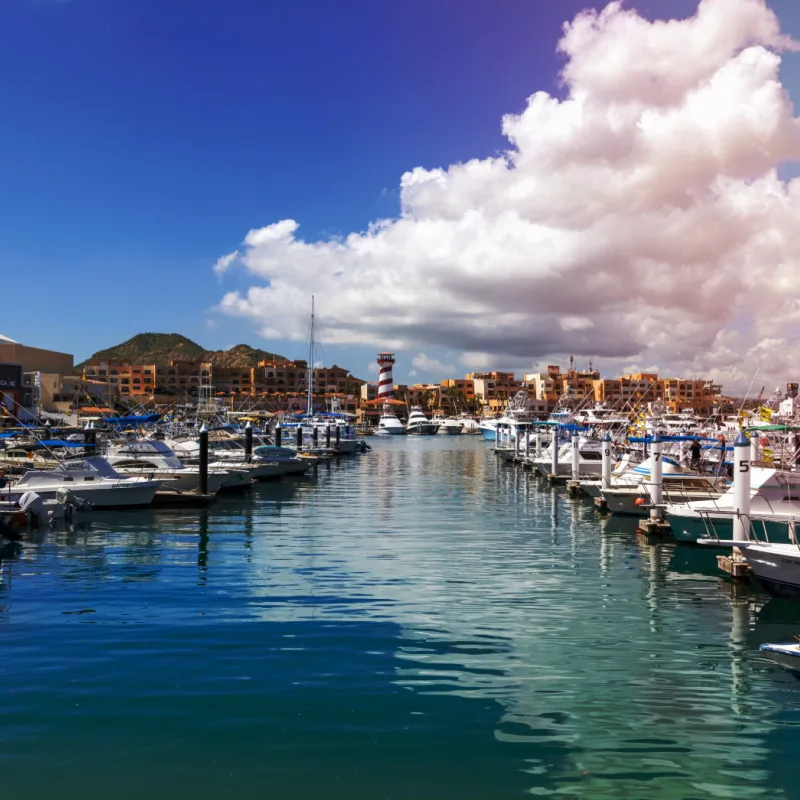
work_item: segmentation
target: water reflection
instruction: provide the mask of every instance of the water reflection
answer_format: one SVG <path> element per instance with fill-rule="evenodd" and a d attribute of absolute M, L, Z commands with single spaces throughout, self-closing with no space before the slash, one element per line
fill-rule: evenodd
<path fill-rule="evenodd" d="M 776 721 L 785 710 L 788 678 L 758 656 L 758 643 L 792 636 L 799 621 L 798 604 L 772 600 L 722 581 L 708 552 L 635 536 L 636 520 L 599 516 L 590 504 L 495 459 L 480 441 L 442 437 L 376 442 L 369 456 L 347 460 L 305 479 L 257 486 L 248 497 L 228 497 L 203 512 L 151 512 L 96 519 L 89 531 L 46 535 L 26 545 L 31 559 L 0 562 L 0 618 L 19 620 L 16 683 L 26 686 L 26 671 L 43 653 L 32 636 L 42 621 L 60 626 L 48 636 L 70 654 L 51 683 L 44 679 L 6 733 L 43 710 L 76 675 L 72 666 L 87 649 L 74 632 L 86 616 L 54 617 L 53 610 L 95 609 L 88 656 L 121 678 L 93 691 L 127 709 L 129 729 L 117 728 L 99 712 L 65 744 L 78 765 L 88 762 L 70 742 L 86 743 L 109 729 L 119 752 L 128 752 L 131 736 L 166 725 L 173 737 L 135 752 L 146 771 L 193 762 L 198 773 L 181 783 L 197 797 L 211 792 L 210 741 L 231 776 L 223 791 L 247 794 L 245 779 L 266 769 L 291 796 L 503 797 L 554 793 L 563 797 L 788 797 L 774 754 L 800 734 Z"/>

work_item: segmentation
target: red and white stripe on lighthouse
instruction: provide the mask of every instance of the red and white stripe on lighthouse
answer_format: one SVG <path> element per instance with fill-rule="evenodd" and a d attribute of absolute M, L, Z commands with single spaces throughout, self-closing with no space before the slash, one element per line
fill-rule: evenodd
<path fill-rule="evenodd" d="M 378 386 L 378 399 L 387 399 L 392 397 L 393 389 L 393 385 L 392 368 L 395 362 L 394 354 L 389 352 L 383 352 L 378 354 L 377 362 L 380 368 L 380 372 Z"/>

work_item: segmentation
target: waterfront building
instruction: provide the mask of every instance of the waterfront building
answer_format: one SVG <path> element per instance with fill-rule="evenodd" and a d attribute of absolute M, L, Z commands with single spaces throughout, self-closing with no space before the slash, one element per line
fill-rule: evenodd
<path fill-rule="evenodd" d="M 480 400 L 483 404 L 491 406 L 492 401 L 502 401 L 506 402 L 521 388 L 522 383 L 517 380 L 513 372 L 506 372 L 495 371 L 482 373 L 468 373 L 465 379 L 472 382 L 476 401 Z"/>

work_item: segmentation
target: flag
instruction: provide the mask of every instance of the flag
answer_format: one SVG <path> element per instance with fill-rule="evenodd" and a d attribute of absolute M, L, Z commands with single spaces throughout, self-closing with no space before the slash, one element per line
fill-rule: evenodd
<path fill-rule="evenodd" d="M 767 422 L 767 423 L 771 422 L 773 411 L 766 407 L 760 407 L 760 418 L 762 422 Z"/>

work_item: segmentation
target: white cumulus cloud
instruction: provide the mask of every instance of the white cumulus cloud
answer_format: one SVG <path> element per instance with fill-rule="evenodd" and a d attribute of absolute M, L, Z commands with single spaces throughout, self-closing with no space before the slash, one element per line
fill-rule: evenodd
<path fill-rule="evenodd" d="M 412 359 L 412 366 L 421 371 L 427 373 L 433 373 L 442 378 L 450 376 L 455 371 L 455 367 L 451 364 L 447 364 L 433 357 L 428 356 L 426 353 L 420 353 Z"/>
<path fill-rule="evenodd" d="M 508 114 L 501 123 L 510 148 L 503 154 L 437 169 L 412 168 L 400 178 L 400 215 L 336 240 L 304 241 L 296 221 L 284 220 L 248 233 L 240 250 L 218 260 L 215 271 L 221 275 L 237 261 L 254 279 L 250 289 L 226 293 L 219 306 L 224 312 L 253 319 L 265 334 L 305 339 L 309 296 L 315 293 L 326 338 L 335 343 L 369 344 L 395 350 L 439 346 L 462 352 L 462 364 L 529 363 L 573 353 L 612 366 L 647 362 L 666 372 L 688 375 L 712 374 L 731 388 L 747 384 L 756 367 L 777 381 L 800 374 L 800 236 L 800 180 L 781 181 L 777 167 L 800 157 L 800 128 L 778 73 L 783 50 L 796 48 L 763 0 L 702 0 L 690 19 L 653 22 L 613 1 L 600 12 L 586 11 L 567 24 L 557 48 L 565 55 L 563 100 L 536 91 L 520 114 Z"/>

